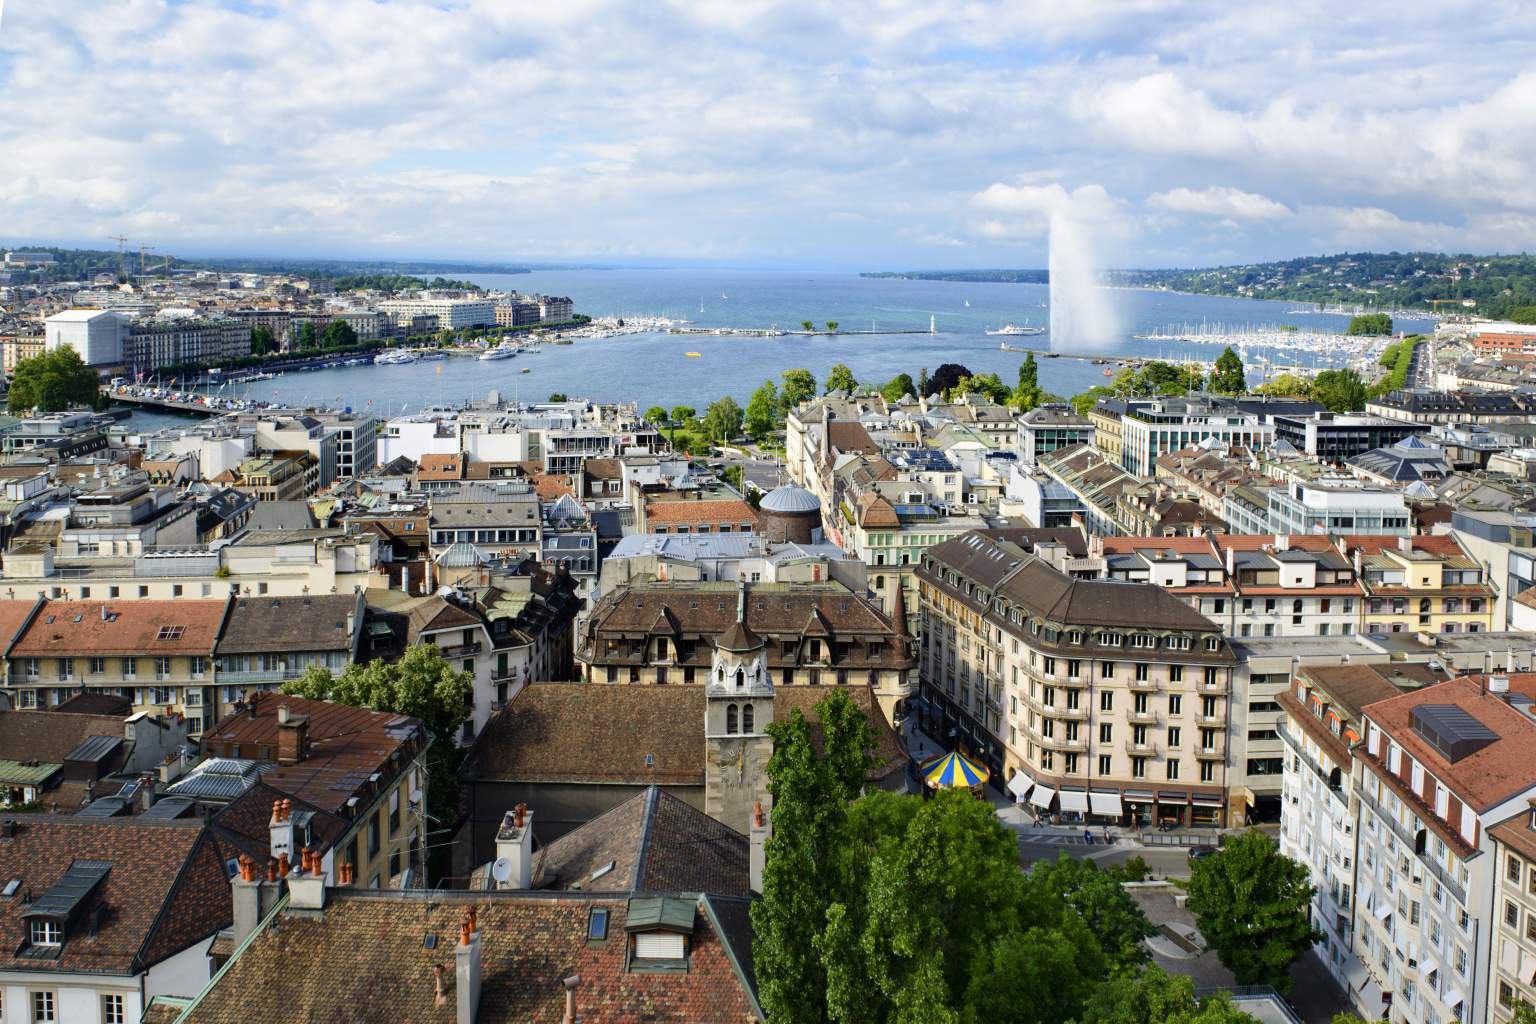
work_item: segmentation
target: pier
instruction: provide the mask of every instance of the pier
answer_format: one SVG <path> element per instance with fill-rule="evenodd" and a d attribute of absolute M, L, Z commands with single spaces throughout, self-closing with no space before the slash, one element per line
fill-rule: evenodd
<path fill-rule="evenodd" d="M 1195 359 L 1166 359 L 1118 354 L 1112 355 L 1076 354 L 1056 352 L 1048 348 L 1035 348 L 1013 345 L 1003 342 L 999 347 L 1001 351 L 1017 353 L 1032 353 L 1043 358 L 1086 361 L 1099 365 L 1113 365 L 1129 367 L 1139 367 L 1158 362 L 1169 363 L 1176 365 L 1199 365 L 1206 368 L 1214 367 L 1214 363 Z"/>

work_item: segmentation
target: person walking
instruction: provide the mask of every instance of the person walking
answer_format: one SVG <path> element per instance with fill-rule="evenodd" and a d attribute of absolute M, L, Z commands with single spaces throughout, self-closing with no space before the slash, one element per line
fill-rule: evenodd
<path fill-rule="evenodd" d="M 1094 841 L 1092 833 L 1090 829 L 1085 828 L 1084 835 L 1085 843 L 1092 846 Z"/>

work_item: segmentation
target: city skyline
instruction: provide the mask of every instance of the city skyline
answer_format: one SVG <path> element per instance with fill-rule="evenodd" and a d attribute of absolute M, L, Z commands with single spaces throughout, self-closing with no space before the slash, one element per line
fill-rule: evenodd
<path fill-rule="evenodd" d="M 1520 67 L 1533 33 L 1518 4 L 1441 5 L 1429 12 L 1369 3 L 1344 14 L 1311 3 L 1244 11 L 1199 3 L 977 4 L 954 10 L 898 4 L 676 6 L 642 10 L 601 2 L 513 12 L 493 3 L 239 2 L 203 6 L 113 1 L 51 9 L 13 3 L 0 8 L 0 148 L 13 157 L 0 183 L 0 217 L 10 240 L 109 246 L 107 235 L 127 235 L 180 255 L 306 255 L 349 258 L 719 264 L 869 269 L 1045 265 L 1046 223 L 1063 213 L 1091 227 L 1107 266 L 1207 265 L 1348 250 L 1415 249 L 1485 252 L 1521 249 L 1536 225 L 1536 192 L 1522 173 L 1536 150 L 1536 75 Z"/>

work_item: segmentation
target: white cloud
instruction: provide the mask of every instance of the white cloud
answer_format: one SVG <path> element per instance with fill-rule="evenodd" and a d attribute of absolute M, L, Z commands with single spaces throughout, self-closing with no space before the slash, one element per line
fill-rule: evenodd
<path fill-rule="evenodd" d="M 1147 202 L 1150 206 L 1174 213 L 1193 214 L 1226 218 L 1236 222 L 1269 220 L 1287 217 L 1292 213 L 1287 206 L 1265 196 L 1229 187 L 1212 186 L 1201 190 L 1180 187 L 1148 196 Z"/>
<path fill-rule="evenodd" d="M 1521 0 L 1450 0 L 1433 8 L 1365 0 L 1342 9 L 1320 0 L 1261 6 L 1201 0 L 974 0 L 943 6 L 908 0 L 669 0 L 651 5 L 602 0 L 510 5 L 501 0 L 206 0 L 71 0 L 66 4 L 6 4 L 0 37 L 0 241 L 105 241 L 106 234 L 134 234 L 163 251 L 249 250 L 485 257 L 689 255 L 902 266 L 1040 262 L 1045 221 L 1060 210 L 1118 240 L 1117 260 L 1287 255 L 1354 232 L 1392 246 L 1430 237 L 1470 250 L 1527 245 L 1536 207 L 1536 75 L 1526 69 L 1536 27 Z"/>

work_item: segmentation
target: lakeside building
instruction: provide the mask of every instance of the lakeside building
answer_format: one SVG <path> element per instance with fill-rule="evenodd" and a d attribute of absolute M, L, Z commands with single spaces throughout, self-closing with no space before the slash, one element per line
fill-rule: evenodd
<path fill-rule="evenodd" d="M 497 321 L 494 301 L 466 298 L 442 298 L 438 299 L 387 299 L 377 303 L 378 310 L 395 318 L 397 322 L 421 316 L 434 317 L 437 330 L 457 330 L 462 328 L 495 325 Z"/>
<path fill-rule="evenodd" d="M 1016 798 L 1047 814 L 1078 821 L 1219 823 L 1225 819 L 1230 685 L 1236 659 L 1217 626 L 1159 586 L 1104 579 L 1076 579 L 991 531 L 973 533 L 929 548 L 918 571 L 924 624 L 919 662 L 919 716 L 929 733 L 977 757 Z"/>

